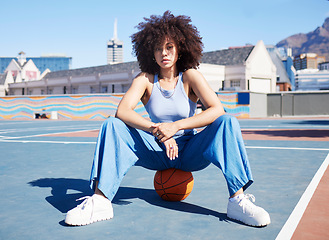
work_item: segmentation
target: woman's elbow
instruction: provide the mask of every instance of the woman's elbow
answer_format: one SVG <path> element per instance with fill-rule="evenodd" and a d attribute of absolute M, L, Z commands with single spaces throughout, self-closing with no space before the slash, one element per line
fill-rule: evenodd
<path fill-rule="evenodd" d="M 115 114 L 115 117 L 121 119 L 122 121 L 122 109 L 118 107 Z"/>
<path fill-rule="evenodd" d="M 217 117 L 216 118 L 221 116 L 225 114 L 225 111 L 222 105 L 223 104 L 220 104 L 213 106 L 214 115 L 217 115 L 213 117 Z"/>
<path fill-rule="evenodd" d="M 225 114 L 226 113 L 224 108 L 222 105 L 218 107 L 218 112 L 219 116 L 221 116 Z"/>

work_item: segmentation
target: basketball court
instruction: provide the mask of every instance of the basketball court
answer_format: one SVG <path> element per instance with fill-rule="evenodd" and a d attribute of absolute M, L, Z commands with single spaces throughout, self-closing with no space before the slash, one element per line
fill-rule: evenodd
<path fill-rule="evenodd" d="M 328 186 L 329 182 L 329 118 L 313 118 L 269 119 L 245 119 L 240 122 L 255 182 L 250 187 L 247 192 L 256 196 L 256 204 L 263 207 L 270 213 L 272 223 L 268 226 L 260 228 L 250 227 L 228 219 L 226 213 L 228 193 L 225 181 L 220 170 L 213 166 L 194 173 L 194 187 L 192 193 L 182 202 L 166 202 L 160 199 L 153 187 L 153 179 L 155 172 L 139 167 L 132 167 L 124 179 L 118 193 L 113 201 L 114 216 L 112 220 L 100 222 L 82 227 L 69 227 L 64 224 L 65 213 L 79 203 L 76 199 L 92 193 L 89 187 L 89 177 L 97 134 L 102 121 L 62 121 L 44 120 L 22 121 L 0 121 L 0 192 L 1 196 L 0 213 L 0 239 L 205 239 L 302 239 L 329 239 L 328 227 L 329 206 L 326 202 L 329 196 Z"/>

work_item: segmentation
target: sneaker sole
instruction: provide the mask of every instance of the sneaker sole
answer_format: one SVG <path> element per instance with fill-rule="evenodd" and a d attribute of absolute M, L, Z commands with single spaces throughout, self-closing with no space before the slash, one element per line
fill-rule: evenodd
<path fill-rule="evenodd" d="M 264 227 L 270 224 L 272 222 L 270 221 L 266 222 L 262 224 L 257 224 L 259 225 L 255 224 L 249 224 L 244 221 L 244 220 L 232 217 L 226 216 L 230 219 L 236 221 L 238 221 L 246 225 L 254 227 Z"/>
<path fill-rule="evenodd" d="M 68 225 L 73 226 L 83 226 L 91 224 L 97 222 L 109 220 L 113 218 L 113 216 L 109 217 L 101 217 L 94 219 L 90 220 L 92 221 L 86 222 L 73 222 L 68 219 L 65 219 L 65 223 Z"/>

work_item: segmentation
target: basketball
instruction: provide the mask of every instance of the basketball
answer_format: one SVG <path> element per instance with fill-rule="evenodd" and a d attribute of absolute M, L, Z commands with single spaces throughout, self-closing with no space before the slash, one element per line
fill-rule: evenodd
<path fill-rule="evenodd" d="M 191 192 L 193 188 L 194 182 L 193 176 L 191 172 L 182 171 L 182 170 L 172 168 L 156 172 L 154 178 L 154 187 L 159 196 L 164 200 L 169 201 L 181 201 L 185 199 Z"/>

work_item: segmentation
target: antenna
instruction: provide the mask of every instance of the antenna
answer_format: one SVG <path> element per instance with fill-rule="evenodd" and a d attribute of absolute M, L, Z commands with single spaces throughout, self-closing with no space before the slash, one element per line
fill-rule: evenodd
<path fill-rule="evenodd" d="M 116 40 L 117 40 L 117 18 L 115 18 L 114 25 L 114 34 L 113 39 Z"/>

